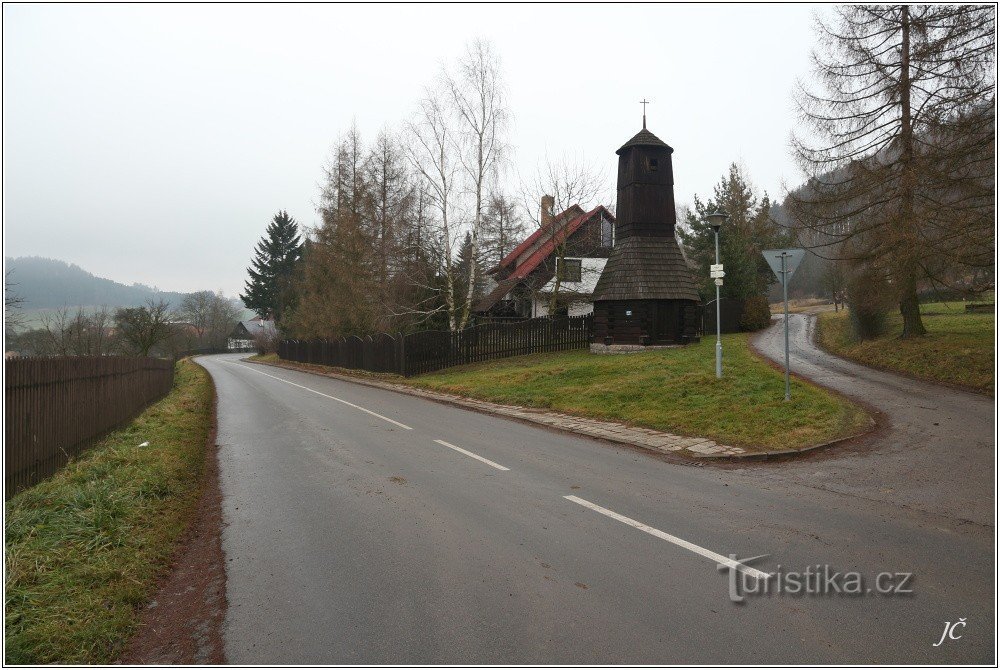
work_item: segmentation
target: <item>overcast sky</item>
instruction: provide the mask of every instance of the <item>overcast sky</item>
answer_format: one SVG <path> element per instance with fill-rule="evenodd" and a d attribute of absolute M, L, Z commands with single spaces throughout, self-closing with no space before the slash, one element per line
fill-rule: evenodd
<path fill-rule="evenodd" d="M 790 95 L 796 77 L 807 76 L 813 8 L 801 5 L 687 6 L 378 6 L 288 5 L 208 6 L 184 5 L 4 5 L 3 10 L 4 254 L 52 256 L 124 283 L 141 282 L 167 290 L 220 289 L 233 296 L 241 290 L 253 246 L 276 209 L 286 209 L 302 224 L 315 225 L 317 184 L 334 140 L 355 118 L 366 139 L 406 118 L 443 61 L 456 58 L 471 38 L 491 39 L 502 58 L 514 121 L 510 138 L 515 150 L 514 172 L 529 178 L 545 155 L 576 154 L 614 174 L 615 150 L 641 127 L 640 98 L 649 98 L 649 129 L 673 147 L 677 202 L 710 192 L 731 161 L 741 161 L 758 187 L 780 197 L 782 184 L 800 180 L 787 148 L 795 120 Z"/>

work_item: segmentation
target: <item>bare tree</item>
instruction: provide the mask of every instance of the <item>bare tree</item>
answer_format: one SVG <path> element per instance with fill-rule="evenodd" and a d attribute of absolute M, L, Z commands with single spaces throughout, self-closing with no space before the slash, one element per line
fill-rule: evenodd
<path fill-rule="evenodd" d="M 190 324 L 195 331 L 198 347 L 224 348 L 228 335 L 232 331 L 242 314 L 242 310 L 220 292 L 202 291 L 186 295 L 176 313 L 176 318 Z"/>
<path fill-rule="evenodd" d="M 112 322 L 111 314 L 107 307 L 102 307 L 88 314 L 83 307 L 77 307 L 74 313 L 67 306 L 42 316 L 42 332 L 43 336 L 38 344 L 41 355 L 72 356 L 100 356 L 109 354 L 115 349 L 115 343 L 111 332 Z"/>
<path fill-rule="evenodd" d="M 409 140 L 406 153 L 412 165 L 423 181 L 423 191 L 437 214 L 436 226 L 428 226 L 428 234 L 434 239 L 430 245 L 437 257 L 435 261 L 439 267 L 444 280 L 443 293 L 444 308 L 447 312 L 449 328 L 455 331 L 459 326 L 458 306 L 456 300 L 456 250 L 459 228 L 456 218 L 459 161 L 455 149 L 456 145 L 454 123 L 450 116 L 443 90 L 429 88 L 419 104 L 416 115 L 407 125 Z"/>
<path fill-rule="evenodd" d="M 457 138 L 462 140 L 457 154 L 470 185 L 473 198 L 471 228 L 471 253 L 473 258 L 479 257 L 479 240 L 482 229 L 487 196 L 506 159 L 506 134 L 510 118 L 499 58 L 489 42 L 477 39 L 467 46 L 466 53 L 459 61 L 455 73 L 445 72 L 444 76 L 459 123 L 459 134 Z M 457 324 L 459 329 L 464 328 L 470 317 L 474 291 L 469 289 L 466 294 Z M 476 275 L 477 262 L 468 263 L 469 275 L 466 279 L 466 286 L 475 287 L 479 281 Z"/>
<path fill-rule="evenodd" d="M 935 276 L 935 264 L 943 259 L 974 269 L 992 261 L 993 186 L 995 70 L 995 7 L 986 5 L 854 5 L 836 7 L 833 24 L 816 21 L 822 50 L 813 57 L 819 91 L 800 86 L 797 95 L 801 116 L 819 140 L 793 138 L 793 149 L 810 177 L 809 185 L 788 200 L 796 217 L 809 232 L 814 250 L 826 250 L 826 257 L 849 259 L 867 272 L 879 273 L 894 290 L 904 323 L 902 337 L 924 334 L 916 291 L 919 279 Z"/>
<path fill-rule="evenodd" d="M 504 257 L 518 245 L 523 238 L 526 231 L 525 220 L 516 201 L 512 199 L 502 192 L 496 191 L 489 195 L 487 208 L 483 220 L 483 228 L 480 238 L 480 247 L 482 260 L 487 268 L 496 267 Z"/>
<path fill-rule="evenodd" d="M 23 305 L 23 298 L 14 292 L 13 287 L 17 285 L 11 281 L 11 272 L 9 269 L 5 274 L 4 298 L 5 312 L 4 318 L 6 331 L 12 332 L 21 327 L 24 323 L 23 316 L 20 311 Z"/>
<path fill-rule="evenodd" d="M 150 298 L 142 307 L 118 308 L 114 315 L 115 327 L 123 341 L 134 351 L 143 356 L 148 356 L 155 346 L 169 339 L 174 333 L 174 328 L 170 321 L 169 304 L 165 301 Z"/>
<path fill-rule="evenodd" d="M 612 194 L 607 175 L 601 170 L 589 164 L 582 156 L 565 154 L 558 159 L 547 158 L 539 166 L 534 179 L 522 188 L 525 210 L 538 227 L 545 227 L 550 238 L 556 239 L 554 253 L 555 267 L 550 269 L 554 272 L 553 289 L 548 298 L 548 313 L 554 314 L 558 303 L 569 236 L 559 234 L 566 221 L 559 216 L 574 206 L 580 206 L 580 214 L 602 204 L 611 209 Z M 551 197 L 551 211 L 544 212 L 537 208 L 542 195 Z"/>

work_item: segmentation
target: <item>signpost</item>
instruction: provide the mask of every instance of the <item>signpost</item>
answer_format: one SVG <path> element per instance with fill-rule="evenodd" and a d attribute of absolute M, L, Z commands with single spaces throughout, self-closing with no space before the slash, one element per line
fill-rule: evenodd
<path fill-rule="evenodd" d="M 722 358 L 721 335 L 721 318 L 720 295 L 720 288 L 723 284 L 723 279 L 725 275 L 723 264 L 718 263 L 718 236 L 716 233 L 716 259 L 717 263 L 710 265 L 710 278 L 713 278 L 716 288 L 716 320 L 717 332 L 716 355 L 716 374 L 717 378 L 722 378 Z"/>
<path fill-rule="evenodd" d="M 805 255 L 805 249 L 787 249 L 765 250 L 762 253 L 770 267 L 782 284 L 784 304 L 784 329 L 785 351 L 785 401 L 790 400 L 790 375 L 789 352 L 788 297 L 788 283 Z"/>

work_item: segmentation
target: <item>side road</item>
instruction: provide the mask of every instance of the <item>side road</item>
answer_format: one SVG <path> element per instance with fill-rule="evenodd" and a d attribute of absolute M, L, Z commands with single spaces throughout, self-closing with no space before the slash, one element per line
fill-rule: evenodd
<path fill-rule="evenodd" d="M 789 316 L 791 365 L 793 372 L 870 406 L 879 412 L 880 430 L 851 442 L 849 447 L 818 454 L 807 460 L 786 463 L 779 469 L 768 470 L 768 477 L 805 483 L 815 487 L 986 526 L 994 527 L 994 399 L 987 397 L 862 366 L 823 351 L 814 343 L 815 315 L 793 314 Z M 753 345 L 761 354 L 783 365 L 783 330 L 781 317 L 753 340 Z"/>

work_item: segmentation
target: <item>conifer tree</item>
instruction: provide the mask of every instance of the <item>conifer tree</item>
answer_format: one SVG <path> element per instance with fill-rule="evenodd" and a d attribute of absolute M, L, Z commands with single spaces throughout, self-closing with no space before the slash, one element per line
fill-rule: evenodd
<path fill-rule="evenodd" d="M 724 212 L 730 216 L 719 235 L 720 261 L 724 266 L 726 275 L 721 292 L 722 297 L 744 300 L 765 295 L 774 278 L 761 253 L 763 249 L 781 245 L 785 242 L 776 223 L 770 217 L 770 201 L 767 195 L 757 197 L 738 165 L 732 164 L 727 175 L 717 184 L 712 199 L 704 200 L 695 195 L 693 211 L 689 210 L 682 225 L 678 226 L 677 234 L 689 259 L 698 266 L 697 276 L 705 280 L 701 290 L 703 297 L 714 296 L 714 282 L 709 277 L 709 265 L 715 263 L 715 236 L 705 219 L 706 214 L 716 211 Z"/>
<path fill-rule="evenodd" d="M 900 5 L 845 5 L 835 8 L 833 20 L 816 23 L 821 46 L 813 56 L 816 85 L 799 89 L 796 101 L 809 130 L 793 140 L 793 150 L 810 178 L 808 186 L 788 198 L 793 213 L 807 233 L 806 241 L 829 257 L 848 260 L 860 274 L 877 273 L 897 303 L 903 319 L 902 338 L 925 334 L 918 303 L 918 281 L 940 279 L 940 265 L 957 269 L 959 277 L 992 266 L 994 250 L 995 165 L 996 7 L 989 5 Z"/>
<path fill-rule="evenodd" d="M 249 275 L 244 293 L 240 297 L 244 304 L 264 319 L 271 317 L 279 321 L 291 298 L 289 294 L 292 276 L 302 252 L 302 248 L 297 222 L 283 210 L 277 213 L 267 228 L 266 233 L 257 244 L 252 265 L 247 270 Z"/>

